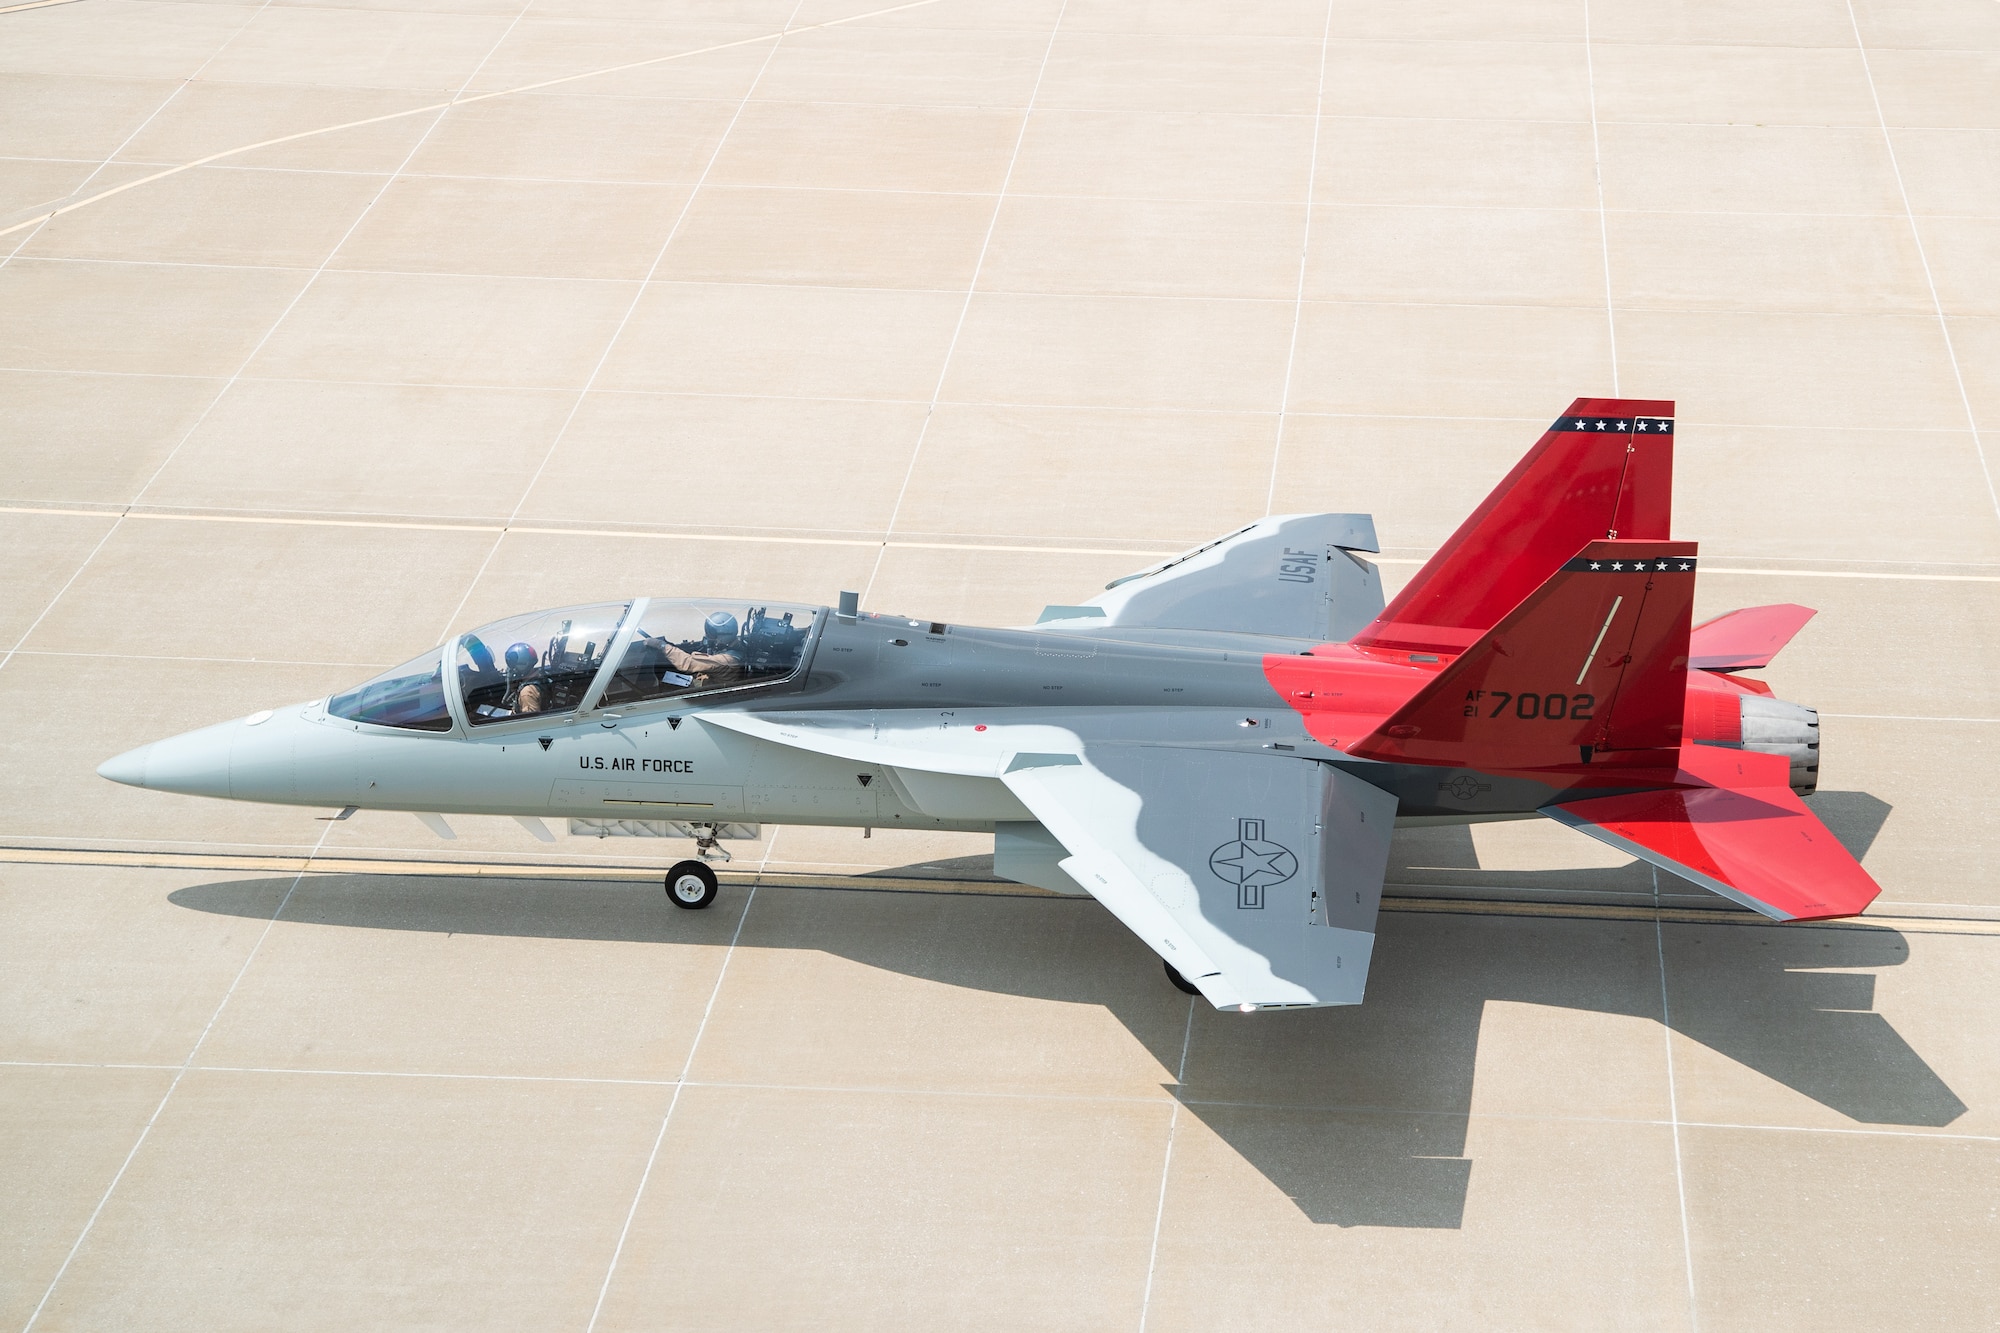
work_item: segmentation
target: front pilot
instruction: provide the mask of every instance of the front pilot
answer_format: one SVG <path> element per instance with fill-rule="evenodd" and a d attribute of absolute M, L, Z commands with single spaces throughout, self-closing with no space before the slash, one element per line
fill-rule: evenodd
<path fill-rule="evenodd" d="M 525 642 L 516 642 L 509 647 L 504 655 L 510 687 L 512 714 L 516 716 L 540 713 L 544 706 L 544 688 L 533 676 L 539 661 L 535 648 Z M 506 709 L 508 701 L 503 700 L 502 709 Z"/>

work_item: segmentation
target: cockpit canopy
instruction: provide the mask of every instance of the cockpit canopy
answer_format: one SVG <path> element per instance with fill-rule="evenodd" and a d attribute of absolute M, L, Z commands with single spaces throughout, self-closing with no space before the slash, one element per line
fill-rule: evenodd
<path fill-rule="evenodd" d="M 328 701 L 330 716 L 405 729 L 448 732 L 457 725 L 453 702 L 466 724 L 474 728 L 528 717 L 567 714 L 585 708 L 630 706 L 683 695 L 754 687 L 789 678 L 797 672 L 823 608 L 692 599 L 636 599 L 529 613 L 485 625 Z M 451 664 L 452 697 L 447 697 L 445 666 Z"/>
<path fill-rule="evenodd" d="M 330 716 L 374 724 L 423 731 L 450 731 L 454 724 L 445 699 L 442 677 L 441 649 L 434 650 L 384 673 L 345 693 L 336 695 L 328 700 L 327 709 Z"/>
<path fill-rule="evenodd" d="M 632 603 L 608 603 L 525 614 L 489 624 L 459 637 L 456 652 L 456 675 L 468 724 L 478 726 L 531 714 L 572 712 L 582 705 L 613 645 Z"/>

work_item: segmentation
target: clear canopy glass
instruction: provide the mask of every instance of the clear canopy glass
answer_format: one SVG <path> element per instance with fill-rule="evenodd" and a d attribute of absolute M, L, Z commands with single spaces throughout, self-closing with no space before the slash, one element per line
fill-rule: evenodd
<path fill-rule="evenodd" d="M 442 648 L 434 648 L 425 654 L 388 671 L 343 694 L 335 695 L 328 701 L 327 710 L 331 716 L 379 725 L 426 731 L 449 731 L 454 726 L 447 707 L 442 674 Z"/>
<path fill-rule="evenodd" d="M 485 625 L 459 637 L 451 649 L 435 649 L 329 700 L 327 710 L 334 717 L 398 728 L 439 732 L 453 730 L 443 666 L 449 653 L 466 718 L 471 726 L 574 712 L 586 702 L 634 604 L 628 600 L 529 613 Z M 704 691 L 741 688 L 785 679 L 797 673 L 822 607 L 685 599 L 655 599 L 648 601 L 595 707 L 617 707 Z"/>
<path fill-rule="evenodd" d="M 807 606 L 678 599 L 652 599 L 643 610 L 639 625 L 604 692 L 600 706 L 620 706 L 704 690 L 759 684 L 788 677 L 797 671 L 819 609 Z"/>
<path fill-rule="evenodd" d="M 615 602 L 531 613 L 485 625 L 459 638 L 456 655 L 457 678 L 469 724 L 479 726 L 530 716 L 570 712 L 581 705 L 608 652 L 631 603 Z"/>

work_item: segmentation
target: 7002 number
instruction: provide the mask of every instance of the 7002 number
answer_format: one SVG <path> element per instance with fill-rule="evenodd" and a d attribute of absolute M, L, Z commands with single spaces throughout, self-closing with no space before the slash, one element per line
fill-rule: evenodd
<path fill-rule="evenodd" d="M 1463 715 L 1476 718 L 1489 699 L 1493 702 L 1485 717 L 1496 718 L 1511 708 L 1512 715 L 1521 720 L 1589 720 L 1594 716 L 1595 696 L 1588 693 L 1541 692 L 1469 691 Z"/>

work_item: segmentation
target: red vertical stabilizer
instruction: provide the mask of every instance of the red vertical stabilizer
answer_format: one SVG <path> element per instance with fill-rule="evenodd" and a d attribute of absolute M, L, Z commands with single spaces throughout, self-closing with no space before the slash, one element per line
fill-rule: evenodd
<path fill-rule="evenodd" d="M 1357 757 L 1473 768 L 1488 771 L 1617 767 L 1622 778 L 1654 777 L 1670 782 L 1678 764 L 1685 710 L 1689 629 L 1697 561 L 1693 542 L 1592 541 L 1369 735 L 1346 749 Z"/>
<path fill-rule="evenodd" d="M 1666 540 L 1670 536 L 1673 416 L 1672 401 L 1578 398 L 1382 613 L 1352 641 L 1357 648 L 1442 654 L 1461 653 L 1560 568 L 1587 542 L 1600 539 Z"/>

